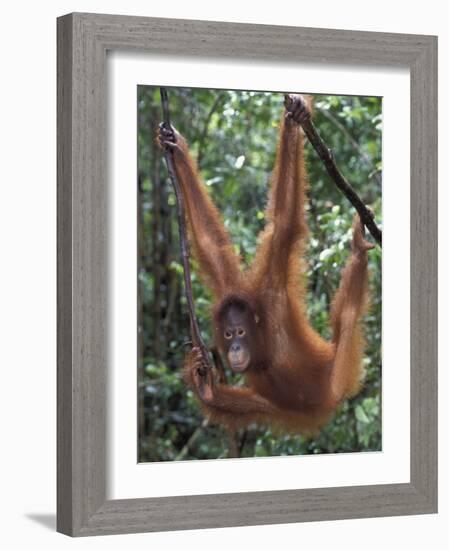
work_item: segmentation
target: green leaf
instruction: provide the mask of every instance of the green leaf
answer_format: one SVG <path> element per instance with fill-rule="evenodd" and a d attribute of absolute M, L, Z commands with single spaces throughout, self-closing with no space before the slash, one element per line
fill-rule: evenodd
<path fill-rule="evenodd" d="M 361 405 L 357 405 L 355 409 L 355 414 L 358 421 L 362 423 L 368 423 L 369 421 L 369 419 Z"/>

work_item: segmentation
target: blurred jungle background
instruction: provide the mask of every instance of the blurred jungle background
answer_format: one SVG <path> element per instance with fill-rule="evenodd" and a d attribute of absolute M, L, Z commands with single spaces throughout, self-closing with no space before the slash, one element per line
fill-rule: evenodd
<path fill-rule="evenodd" d="M 139 462 L 221 458 L 229 456 L 229 440 L 224 428 L 210 425 L 203 417 L 191 391 L 186 389 L 181 378 L 183 359 L 190 338 L 188 313 L 183 287 L 175 198 L 162 157 L 155 141 L 158 124 L 162 120 L 159 87 L 138 86 L 139 295 L 139 338 L 138 388 Z M 273 93 L 176 88 L 168 88 L 171 121 L 186 138 L 198 162 L 203 179 L 222 214 L 238 251 L 248 263 L 255 252 L 257 234 L 264 227 L 264 211 L 271 172 L 274 162 L 278 123 L 283 109 L 283 94 Z M 245 457 L 369 451 L 381 451 L 381 251 L 377 246 L 369 255 L 371 307 L 365 321 L 368 346 L 365 357 L 367 376 L 363 390 L 357 397 L 342 404 L 333 420 L 314 438 L 275 434 L 267 427 L 254 425 L 240 434 L 240 456 Z M 325 337 L 329 338 L 328 313 L 331 299 L 338 286 L 340 274 L 350 251 L 351 227 L 354 209 L 329 178 L 320 160 L 306 140 L 307 165 L 310 183 L 308 214 L 310 233 L 308 256 L 308 312 L 313 326 Z M 322 138 L 333 151 L 338 167 L 365 202 L 374 210 L 377 220 L 381 220 L 381 99 L 373 97 L 314 96 L 314 122 Z M 192 283 L 199 321 L 206 342 L 211 343 L 209 306 L 211 297 L 198 278 L 193 261 Z M 227 373 L 231 384 L 241 384 L 242 380 Z"/>

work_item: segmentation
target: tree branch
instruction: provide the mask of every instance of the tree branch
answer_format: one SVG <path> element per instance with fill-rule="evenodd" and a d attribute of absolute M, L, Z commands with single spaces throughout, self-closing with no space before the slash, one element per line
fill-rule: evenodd
<path fill-rule="evenodd" d="M 198 322 L 195 311 L 191 281 L 189 244 L 187 236 L 184 204 L 182 195 L 174 168 L 172 151 L 166 148 L 164 152 L 164 156 L 169 176 L 173 186 L 177 203 L 178 225 L 180 243 L 183 268 L 185 290 L 189 313 L 193 345 L 200 348 L 203 360 L 208 368 L 212 367 L 208 350 L 202 338 L 200 331 Z M 165 127 L 171 129 L 168 97 L 165 88 L 160 87 L 160 91 L 163 115 L 163 120 Z"/>
<path fill-rule="evenodd" d="M 203 420 L 201 425 L 197 427 L 181 450 L 178 454 L 174 460 L 179 461 L 184 459 L 190 451 L 192 446 L 197 440 L 201 434 L 201 433 L 209 424 L 209 420 L 206 418 Z"/>
<path fill-rule="evenodd" d="M 310 117 L 305 117 L 300 123 L 307 137 L 322 161 L 329 175 L 337 186 L 356 209 L 362 221 L 378 244 L 382 247 L 382 232 L 378 227 L 374 220 L 374 216 L 371 210 L 367 207 L 354 189 L 343 176 L 337 168 L 332 152 L 325 144 L 319 135 Z M 292 96 L 285 94 L 285 105 L 287 109 L 294 100 Z"/>
<path fill-rule="evenodd" d="M 375 166 L 370 156 L 366 153 L 363 150 L 356 140 L 352 136 L 345 126 L 337 119 L 326 109 L 317 109 L 330 123 L 336 126 L 338 130 L 342 132 L 355 150 L 357 151 L 361 158 L 361 159 L 371 171 L 373 179 L 375 179 L 377 184 L 380 186 L 383 184 L 379 175 L 379 170 Z"/>
<path fill-rule="evenodd" d="M 164 156 L 169 176 L 173 186 L 177 202 L 178 224 L 182 260 L 183 268 L 185 289 L 188 305 L 192 338 L 193 345 L 200 347 L 204 362 L 208 368 L 212 368 L 212 364 L 208 350 L 201 336 L 197 318 L 196 316 L 191 283 L 189 243 L 188 242 L 186 229 L 184 204 L 182 195 L 173 165 L 172 151 L 166 147 L 164 152 Z M 198 438 L 202 430 L 207 427 L 209 423 L 209 419 L 204 419 L 201 425 L 193 433 L 176 458 L 176 460 L 182 460 L 188 453 L 191 447 Z M 165 88 L 161 87 L 160 91 L 163 114 L 163 121 L 166 128 L 171 128 L 168 98 Z M 217 350 L 213 347 L 212 352 L 214 361 L 219 377 L 221 383 L 226 384 L 227 382 L 224 366 Z M 229 451 L 230 457 L 239 457 L 241 449 L 238 444 L 237 433 L 229 429 Z M 209 120 L 222 98 L 220 96 L 215 102 L 209 114 Z M 207 123 L 205 126 L 207 130 Z"/>

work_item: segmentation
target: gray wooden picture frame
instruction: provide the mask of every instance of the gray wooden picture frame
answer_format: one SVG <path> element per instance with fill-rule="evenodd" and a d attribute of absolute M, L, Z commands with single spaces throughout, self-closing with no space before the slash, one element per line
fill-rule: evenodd
<path fill-rule="evenodd" d="M 437 511 L 437 37 L 430 36 L 378 33 L 75 13 L 58 18 L 58 388 L 58 439 L 57 530 L 75 536 L 284 523 L 308 521 L 431 513 Z M 118 500 L 106 500 L 106 388 L 108 359 L 107 346 L 107 246 L 106 117 L 106 54 L 107 50 L 134 50 L 140 52 L 209 57 L 344 63 L 408 67 L 411 74 L 411 400 L 411 483 L 378 485 Z"/>

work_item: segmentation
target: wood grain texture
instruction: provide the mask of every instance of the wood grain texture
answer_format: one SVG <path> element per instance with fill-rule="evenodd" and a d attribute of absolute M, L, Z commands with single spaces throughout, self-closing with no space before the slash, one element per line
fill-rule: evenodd
<path fill-rule="evenodd" d="M 73 536 L 279 523 L 436 512 L 437 508 L 437 98 L 437 42 L 435 37 L 426 36 L 255 25 L 88 14 L 71 14 L 58 19 L 58 510 L 57 530 Z M 245 58 L 259 60 L 327 62 L 410 67 L 411 74 L 411 483 L 404 484 L 156 498 L 106 501 L 106 411 L 108 296 L 107 279 L 107 238 L 108 234 L 106 152 L 106 87 L 105 68 L 106 52 L 111 49 L 200 57 Z"/>
<path fill-rule="evenodd" d="M 71 434 L 73 402 L 71 376 L 72 354 L 71 313 L 72 267 L 71 246 L 72 248 L 71 215 L 72 198 L 71 193 L 71 177 L 72 155 L 71 147 L 72 107 L 72 57 L 70 53 L 72 45 L 72 31 L 71 18 L 58 19 L 57 70 L 57 94 L 58 98 L 57 123 L 58 156 L 57 161 L 57 250 L 58 254 L 57 269 L 57 316 L 58 320 L 57 343 L 57 498 L 58 505 L 57 530 L 68 533 L 72 530 L 72 441 Z"/>

